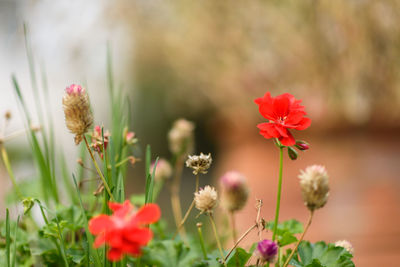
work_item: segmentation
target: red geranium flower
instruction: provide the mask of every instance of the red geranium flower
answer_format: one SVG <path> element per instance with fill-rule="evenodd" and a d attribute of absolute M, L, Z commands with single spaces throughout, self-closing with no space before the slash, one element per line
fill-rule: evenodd
<path fill-rule="evenodd" d="M 300 105 L 301 100 L 296 100 L 293 95 L 286 93 L 280 95 L 273 98 L 268 91 L 263 97 L 255 99 L 255 103 L 258 104 L 260 114 L 265 118 L 269 120 L 269 122 L 258 124 L 257 126 L 260 130 L 260 134 L 267 138 L 278 138 L 282 145 L 289 146 L 294 145 L 296 141 L 288 129 L 304 130 L 309 127 L 311 123 L 311 119 L 304 117 L 307 114 L 304 110 L 304 106 Z"/>
<path fill-rule="evenodd" d="M 109 216 L 110 215 L 101 214 L 93 218 L 89 222 L 89 229 L 92 234 L 97 236 L 93 246 L 97 248 L 106 243 L 110 248 L 107 255 L 108 259 L 112 261 L 119 261 L 125 254 L 129 254 L 133 256 L 139 256 L 141 253 L 141 247 L 146 245 L 152 238 L 152 232 L 146 225 L 156 222 L 160 217 L 161 214 L 160 209 L 157 204 L 148 204 L 144 206 L 135 213 L 134 206 L 127 199 L 123 204 L 111 202 L 109 202 L 109 208 L 113 211 L 113 215 Z"/>

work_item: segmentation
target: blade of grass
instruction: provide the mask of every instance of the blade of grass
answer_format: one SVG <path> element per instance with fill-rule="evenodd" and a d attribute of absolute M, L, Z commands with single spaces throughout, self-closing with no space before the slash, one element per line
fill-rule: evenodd
<path fill-rule="evenodd" d="M 15 76 L 13 74 L 12 80 L 17 97 L 23 109 L 27 124 L 26 126 L 30 133 L 29 138 L 32 149 L 33 155 L 38 169 L 45 201 L 48 202 L 50 196 L 58 203 L 59 201 L 57 189 L 54 183 L 55 179 L 52 178 L 50 167 L 47 162 L 38 141 L 35 133 L 30 126 L 31 124 L 31 119 L 30 114 L 25 103 L 23 96 L 21 93 L 20 87 Z"/>
<path fill-rule="evenodd" d="M 95 262 L 95 265 L 99 267 L 103 266 L 102 262 L 101 264 L 100 256 L 98 255 L 98 251 L 93 248 L 93 237 L 90 232 L 88 227 L 89 223 L 87 219 L 86 212 L 84 208 L 80 193 L 76 179 L 74 174 L 72 174 L 73 179 L 76 189 L 78 196 L 80 206 L 83 216 L 85 224 L 85 233 L 87 238 L 89 251 L 89 255 L 92 254 Z M 88 261 L 90 261 L 90 258 L 88 258 Z"/>
<path fill-rule="evenodd" d="M 151 181 L 150 171 L 151 161 L 151 146 L 149 145 L 146 146 L 145 163 L 145 175 L 146 179 L 145 190 L 145 204 L 147 204 L 149 200 L 148 195 L 149 197 L 149 188 Z"/>
<path fill-rule="evenodd" d="M 159 158 L 160 157 L 157 157 L 154 165 L 152 173 L 150 178 L 149 195 L 149 202 L 151 203 L 155 200 L 153 199 L 154 185 L 155 173 Z"/>
<path fill-rule="evenodd" d="M 55 174 L 55 168 L 56 157 L 55 159 L 56 151 L 55 143 L 54 130 L 54 126 L 52 114 L 53 114 L 50 100 L 48 87 L 47 76 L 45 71 L 44 64 L 42 64 L 41 71 L 42 83 L 43 93 L 44 91 L 45 102 L 47 105 L 45 110 L 46 112 L 46 116 L 48 123 L 49 137 L 48 135 L 49 141 L 49 156 L 48 154 L 50 167 L 55 186 L 57 187 L 57 182 L 55 179 L 56 175 Z"/>
<path fill-rule="evenodd" d="M 18 216 L 17 221 L 15 228 L 13 244 L 13 250 L 12 254 L 13 256 L 11 264 L 12 267 L 14 267 L 16 262 L 17 246 L 17 240 L 18 228 L 20 217 L 21 216 Z"/>
<path fill-rule="evenodd" d="M 10 210 L 6 209 L 6 248 L 7 266 L 10 267 L 11 267 L 10 262 L 10 244 L 11 240 L 10 235 L 10 226 L 9 211 Z"/>

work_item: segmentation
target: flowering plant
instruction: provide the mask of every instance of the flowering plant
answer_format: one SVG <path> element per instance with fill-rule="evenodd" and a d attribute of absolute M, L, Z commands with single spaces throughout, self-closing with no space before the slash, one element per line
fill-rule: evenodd
<path fill-rule="evenodd" d="M 305 227 L 297 220 L 280 221 L 279 216 L 283 175 L 283 152 L 286 148 L 290 159 L 299 158 L 296 149 L 303 151 L 311 147 L 304 141 L 296 140 L 290 131 L 307 129 L 311 122 L 299 100 L 287 93 L 274 97 L 267 93 L 262 97 L 255 100 L 261 115 L 268 121 L 258 125 L 261 135 L 268 139 L 274 139 L 279 151 L 280 162 L 275 217 L 273 221 L 265 221 L 261 212 L 262 200 L 256 200 L 255 222 L 243 233 L 238 233 L 235 224 L 236 213 L 247 204 L 250 192 L 244 175 L 236 171 L 228 171 L 220 178 L 218 191 L 214 186 L 200 184 L 200 177 L 208 173 L 213 162 L 211 153 L 195 155 L 194 123 L 181 119 L 175 122 L 168 135 L 171 159 L 156 159 L 152 162 L 151 147 L 147 146 L 145 155 L 140 155 L 137 150 L 138 140 L 133 132 L 128 131 L 128 122 L 125 115 L 129 110 L 122 100 L 125 96 L 110 83 L 110 95 L 112 124 L 109 131 L 99 126 L 91 128 L 95 119 L 90 108 L 88 91 L 80 85 L 73 84 L 67 87 L 63 99 L 66 126 L 74 136 L 75 144 L 81 147 L 81 156 L 78 160 L 78 170 L 70 172 L 63 156 L 55 156 L 60 153 L 51 125 L 45 125 L 46 120 L 39 116 L 42 126 L 38 134 L 38 127 L 30 127 L 32 119 L 20 90 L 17 79 L 13 76 L 13 84 L 29 127 L 26 131 L 32 145 L 32 151 L 39 177 L 26 182 L 17 179 L 12 168 L 13 158 L 9 158 L 6 146 L 9 139 L 15 135 L 0 136 L 1 157 L 13 185 L 11 202 L 23 205 L 24 211 L 16 210 L 13 216 L 7 208 L 5 221 L 1 221 L 0 266 L 251 266 L 305 266 L 309 267 L 332 266 L 354 267 L 352 260 L 353 249 L 348 241 L 343 240 L 330 245 L 324 242 L 310 243 L 304 239 L 315 212 L 327 203 L 329 192 L 328 174 L 325 167 L 317 165 L 309 166 L 299 174 L 300 187 L 305 205 L 311 214 Z M 145 173 L 145 194 L 131 195 L 126 194 L 127 167 L 138 163 L 144 157 Z M 180 200 L 182 170 L 184 166 L 191 169 L 193 176 L 193 199 L 190 205 L 186 205 Z M 157 202 L 159 194 L 163 189 L 169 189 L 174 225 L 167 226 L 166 213 L 162 214 Z M 252 247 L 240 247 L 251 231 L 258 231 L 257 239 L 251 241 Z M 230 217 L 230 224 L 225 227 L 214 220 L 217 215 Z M 193 216 L 197 230 L 192 233 L 188 231 Z M 209 226 L 212 237 L 204 235 L 205 226 Z M 223 228 L 229 228 L 229 233 L 221 238 Z M 4 119 L 8 121 L 12 116 L 6 112 Z M 231 239 L 233 245 L 226 244 L 226 239 Z M 95 177 L 87 178 L 88 173 Z M 182 206 L 187 207 L 184 214 Z"/>

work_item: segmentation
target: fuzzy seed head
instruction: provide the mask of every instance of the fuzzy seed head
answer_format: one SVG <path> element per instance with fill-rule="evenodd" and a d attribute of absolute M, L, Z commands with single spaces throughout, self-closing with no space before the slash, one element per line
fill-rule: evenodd
<path fill-rule="evenodd" d="M 193 174 L 196 175 L 200 173 L 205 174 L 207 173 L 209 168 L 210 168 L 212 161 L 211 152 L 207 155 L 200 153 L 200 155 L 189 155 L 187 160 L 186 162 L 186 166 L 192 169 L 193 169 Z"/>
<path fill-rule="evenodd" d="M 229 171 L 223 175 L 220 179 L 220 183 L 222 191 L 222 204 L 228 211 L 232 212 L 237 211 L 243 208 L 247 201 L 249 192 L 245 177 L 241 173 L 234 171 Z"/>
<path fill-rule="evenodd" d="M 158 160 L 155 172 L 155 177 L 154 177 L 156 181 L 160 181 L 167 180 L 171 177 L 172 173 L 172 168 L 170 164 L 167 160 L 161 158 L 161 159 Z M 153 171 L 155 162 L 151 165 L 151 171 Z"/>
<path fill-rule="evenodd" d="M 345 248 L 350 254 L 354 254 L 354 249 L 352 245 L 349 241 L 345 240 L 340 240 L 335 242 L 335 246 L 337 246 Z"/>
<path fill-rule="evenodd" d="M 195 201 L 195 207 L 203 213 L 210 213 L 216 205 L 218 196 L 217 192 L 214 188 L 207 185 L 204 189 L 200 189 L 197 193 L 196 191 L 194 199 Z"/>
<path fill-rule="evenodd" d="M 326 170 L 324 166 L 318 165 L 313 165 L 306 168 L 304 172 L 302 169 L 299 176 L 301 189 L 304 202 L 310 211 L 313 211 L 322 207 L 326 204 L 329 194 L 329 178 Z"/>
<path fill-rule="evenodd" d="M 71 133 L 75 134 L 75 143 L 78 145 L 82 140 L 82 136 L 87 132 L 88 128 L 92 125 L 93 121 L 93 117 L 90 109 L 89 98 L 84 88 L 79 85 L 72 84 L 72 85 L 66 88 L 65 92 L 66 92 L 63 98 L 63 105 L 66 125 Z"/>
<path fill-rule="evenodd" d="M 194 130 L 195 126 L 193 122 L 188 121 L 184 119 L 179 119 L 174 122 L 172 127 L 168 134 L 169 147 L 171 152 L 175 155 L 186 155 L 192 152 L 194 147 Z"/>

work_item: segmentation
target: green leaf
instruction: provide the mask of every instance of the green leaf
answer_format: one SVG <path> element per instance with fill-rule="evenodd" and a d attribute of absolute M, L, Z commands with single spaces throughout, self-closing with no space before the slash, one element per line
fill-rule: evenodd
<path fill-rule="evenodd" d="M 151 266 L 168 267 L 184 267 L 191 266 L 199 259 L 197 254 L 184 245 L 182 241 L 168 240 L 162 241 L 156 241 L 150 244 L 150 246 L 143 248 L 142 264 L 144 263 Z"/>
<path fill-rule="evenodd" d="M 295 234 L 302 233 L 303 231 L 303 225 L 299 222 L 296 220 L 292 219 L 278 224 L 277 230 L 276 232 L 277 236 L 277 240 L 280 246 L 281 247 L 294 243 L 298 240 L 297 239 L 294 235 Z M 273 230 L 274 225 L 273 221 L 267 223 L 266 227 L 271 230 Z"/>
<path fill-rule="evenodd" d="M 236 248 L 234 253 L 229 258 L 227 261 L 227 266 L 230 267 L 238 267 L 245 266 L 245 265 L 251 256 L 252 254 L 247 252 L 243 249 L 239 247 L 240 248 Z"/>
<path fill-rule="evenodd" d="M 352 255 L 345 250 L 345 249 L 341 247 L 337 247 L 333 244 L 327 244 L 322 241 L 313 244 L 307 241 L 302 241 L 299 246 L 294 258 L 290 262 L 291 265 L 298 267 L 353 267 L 355 266 L 351 259 Z M 291 250 L 289 248 L 286 252 L 286 255 L 289 255 Z"/>

